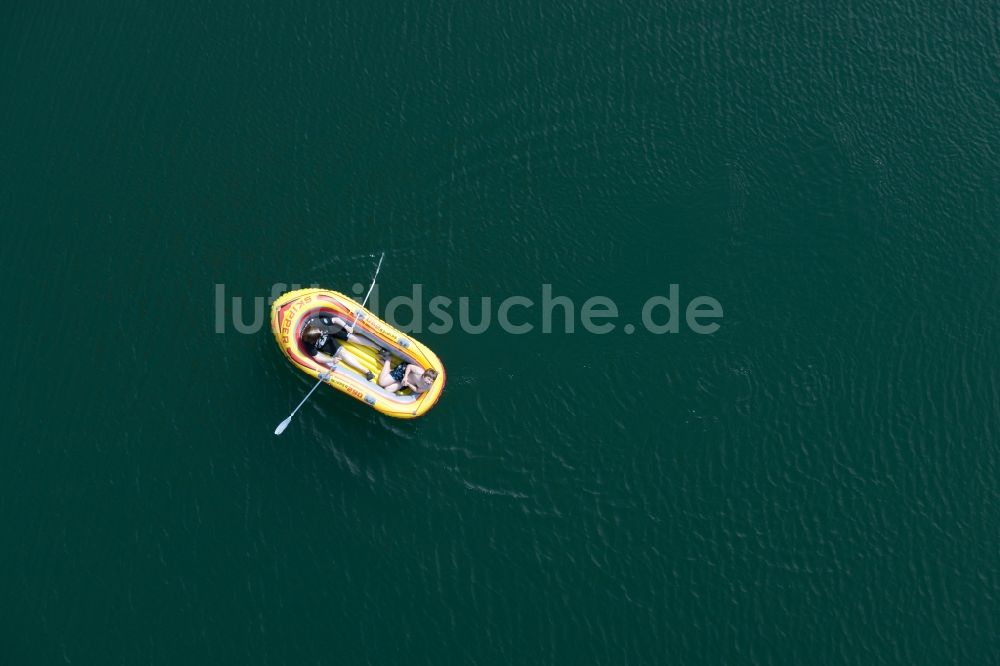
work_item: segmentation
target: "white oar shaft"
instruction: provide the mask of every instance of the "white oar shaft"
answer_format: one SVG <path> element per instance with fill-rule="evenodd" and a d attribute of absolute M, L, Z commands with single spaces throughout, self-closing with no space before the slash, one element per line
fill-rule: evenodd
<path fill-rule="evenodd" d="M 293 417 L 305 403 L 317 388 L 329 377 L 329 373 L 323 373 L 318 381 L 300 402 L 292 412 L 289 416 L 289 418 Z"/>
<path fill-rule="evenodd" d="M 382 252 L 370 287 L 363 301 L 361 306 L 356 313 L 355 317 L 348 329 L 348 335 L 352 334 L 356 324 L 371 294 L 376 282 L 384 257 L 384 252 Z"/>
<path fill-rule="evenodd" d="M 280 423 L 275 430 L 276 435 L 282 434 L 289 424 L 294 416 L 316 390 L 319 386 L 329 379 L 330 373 L 325 373 L 320 374 L 317 382 L 285 420 Z M 360 315 L 365 306 L 370 295 L 373 289 L 384 258 L 384 251 L 380 257 L 371 285 L 360 308 L 359 308 L 353 321 L 348 330 L 348 336 L 352 333 Z"/>

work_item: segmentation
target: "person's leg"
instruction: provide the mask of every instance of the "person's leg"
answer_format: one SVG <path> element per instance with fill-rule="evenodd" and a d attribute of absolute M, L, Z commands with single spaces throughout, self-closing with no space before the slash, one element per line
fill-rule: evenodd
<path fill-rule="evenodd" d="M 347 340 L 358 345 L 365 346 L 377 351 L 381 349 L 381 347 L 364 337 L 353 332 L 347 334 Z M 349 323 L 339 316 L 334 316 L 330 319 L 331 325 L 339 327 L 346 333 L 350 325 Z"/>
<path fill-rule="evenodd" d="M 353 354 L 342 347 L 340 347 L 337 352 L 336 356 L 343 362 L 350 367 L 367 376 L 369 372 L 361 363 L 359 359 Z"/>
<path fill-rule="evenodd" d="M 378 384 L 382 387 L 391 392 L 399 391 L 403 388 L 399 381 L 396 380 L 392 373 L 388 352 L 380 353 L 380 357 L 383 361 L 382 368 L 378 380 Z"/>
<path fill-rule="evenodd" d="M 378 378 L 378 384 L 383 387 L 387 387 L 396 382 L 395 379 L 392 377 L 390 363 L 388 359 L 383 361 L 382 369 Z"/>
<path fill-rule="evenodd" d="M 364 337 L 354 333 L 348 334 L 348 341 L 378 351 L 382 349 L 381 347 Z"/>

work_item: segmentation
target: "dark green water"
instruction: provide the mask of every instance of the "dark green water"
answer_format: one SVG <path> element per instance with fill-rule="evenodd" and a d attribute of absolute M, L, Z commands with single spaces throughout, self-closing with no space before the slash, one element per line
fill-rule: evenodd
<path fill-rule="evenodd" d="M 0 663 L 6 664 L 508 664 L 987 664 L 1000 651 L 1000 399 L 997 298 L 1000 293 L 1000 12 L 994 2 L 931 4 L 896 1 L 815 6 L 610 3 L 264 3 L 29 3 L 0 10 L 0 254 L 6 311 L 0 478 Z M 421 282 L 426 296 L 539 296 L 543 282 L 577 302 L 604 294 L 634 323 L 644 300 L 679 284 L 683 303 L 703 293 L 718 299 L 726 311 L 716 334 L 540 333 L 421 333 L 450 370 L 442 402 L 418 422 L 392 421 L 332 391 L 318 392 L 281 439 L 270 434 L 311 385 L 280 356 L 269 334 L 216 333 L 215 284 L 244 299 L 267 295 L 276 281 L 344 289 L 368 279 L 382 249 L 381 302 Z"/>

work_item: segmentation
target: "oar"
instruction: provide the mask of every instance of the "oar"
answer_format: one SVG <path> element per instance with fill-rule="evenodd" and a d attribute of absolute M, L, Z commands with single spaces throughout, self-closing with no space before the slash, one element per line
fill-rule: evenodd
<path fill-rule="evenodd" d="M 352 334 L 355 326 L 361 313 L 365 306 L 374 286 L 384 258 L 384 252 L 382 252 L 374 275 L 373 280 L 360 308 L 358 310 L 353 321 L 349 327 L 347 332 L 349 337 Z"/>
<path fill-rule="evenodd" d="M 326 372 L 319 375 L 319 380 L 290 414 L 287 418 L 280 423 L 276 428 L 274 432 L 275 435 L 281 435 L 291 422 L 294 416 L 319 386 L 330 378 L 330 373 Z M 384 251 L 380 258 L 370 287 L 361 306 L 358 310 L 354 319 L 348 330 L 348 336 L 352 333 L 360 315 L 365 306 L 374 286 L 384 258 Z"/>
<path fill-rule="evenodd" d="M 330 373 L 323 373 L 319 376 L 319 380 L 290 414 L 289 416 L 278 425 L 274 432 L 275 436 L 282 434 L 291 422 L 295 414 L 305 403 L 317 388 L 330 377 Z"/>

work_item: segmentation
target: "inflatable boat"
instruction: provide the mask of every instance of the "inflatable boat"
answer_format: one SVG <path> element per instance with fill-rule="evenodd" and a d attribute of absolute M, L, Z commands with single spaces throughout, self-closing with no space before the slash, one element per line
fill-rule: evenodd
<path fill-rule="evenodd" d="M 423 415 L 438 401 L 446 381 L 444 368 L 437 356 L 421 343 L 391 326 L 350 298 L 338 292 L 312 288 L 287 292 L 273 302 L 271 308 L 271 329 L 284 355 L 301 371 L 317 380 L 324 376 L 326 384 L 389 416 L 408 419 Z M 404 362 L 435 370 L 439 375 L 425 392 L 415 394 L 409 389 L 392 393 L 376 383 L 382 367 L 375 349 L 349 341 L 341 342 L 376 378 L 367 380 L 364 374 L 342 362 L 330 369 L 310 356 L 301 338 L 303 330 L 309 322 L 321 317 L 338 317 L 349 323 L 358 317 L 353 333 L 388 351 L 391 355 L 390 365 L 394 368 Z"/>

